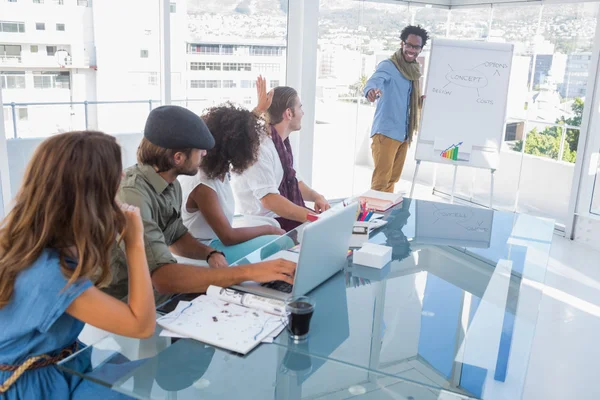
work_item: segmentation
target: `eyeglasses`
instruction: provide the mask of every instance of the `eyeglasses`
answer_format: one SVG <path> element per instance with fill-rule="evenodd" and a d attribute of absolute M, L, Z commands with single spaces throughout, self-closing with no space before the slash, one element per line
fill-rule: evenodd
<path fill-rule="evenodd" d="M 422 46 L 418 45 L 414 45 L 404 41 L 403 44 L 404 42 L 405 47 L 407 47 L 409 49 L 413 49 L 417 51 L 421 51 L 422 50 Z"/>

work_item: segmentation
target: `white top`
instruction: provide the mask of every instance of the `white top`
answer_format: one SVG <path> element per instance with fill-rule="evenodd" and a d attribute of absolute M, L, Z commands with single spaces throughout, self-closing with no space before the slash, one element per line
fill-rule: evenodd
<path fill-rule="evenodd" d="M 235 202 L 228 174 L 223 181 L 216 179 L 208 179 L 203 171 L 200 170 L 195 176 L 187 176 L 181 175 L 177 177 L 181 184 L 183 194 L 182 215 L 183 222 L 193 236 L 201 241 L 205 244 L 209 244 L 212 240 L 217 239 L 217 236 L 206 220 L 203 214 L 198 210 L 188 210 L 186 205 L 190 194 L 196 187 L 202 184 L 216 192 L 219 204 L 230 225 L 234 217 Z"/>
<path fill-rule="evenodd" d="M 260 200 L 265 196 L 269 194 L 280 194 L 278 189 L 283 179 L 284 173 L 281 162 L 273 141 L 270 136 L 266 136 L 262 141 L 259 150 L 257 162 L 241 174 L 233 176 L 232 182 L 238 213 L 246 215 L 256 215 L 272 217 L 278 217 L 275 213 L 263 207 Z M 302 179 L 298 173 L 294 157 L 294 167 L 299 183 Z"/>

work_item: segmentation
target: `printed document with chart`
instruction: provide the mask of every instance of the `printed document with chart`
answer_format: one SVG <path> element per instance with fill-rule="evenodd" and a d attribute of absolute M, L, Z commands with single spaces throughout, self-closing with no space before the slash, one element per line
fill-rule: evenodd
<path fill-rule="evenodd" d="M 284 309 L 285 305 L 282 301 L 239 292 L 231 289 L 226 289 L 210 285 L 206 295 L 200 296 L 188 303 L 181 302 L 174 311 L 157 319 L 157 323 L 164 328 L 174 333 L 242 354 L 246 354 L 275 331 L 280 331 L 285 324 Z"/>

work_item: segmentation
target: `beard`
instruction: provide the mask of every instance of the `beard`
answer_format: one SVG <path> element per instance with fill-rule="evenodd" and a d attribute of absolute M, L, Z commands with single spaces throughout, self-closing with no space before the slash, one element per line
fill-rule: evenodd
<path fill-rule="evenodd" d="M 198 173 L 199 169 L 199 165 L 195 166 L 187 163 L 177 168 L 176 169 L 176 174 L 179 175 L 194 176 Z"/>

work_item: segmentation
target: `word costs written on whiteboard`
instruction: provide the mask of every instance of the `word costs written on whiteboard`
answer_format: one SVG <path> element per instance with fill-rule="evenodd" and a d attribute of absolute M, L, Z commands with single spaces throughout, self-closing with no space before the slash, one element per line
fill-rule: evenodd
<path fill-rule="evenodd" d="M 433 39 L 429 62 L 426 86 L 426 98 L 424 105 L 415 158 L 418 160 L 491 169 L 498 169 L 499 156 L 505 125 L 508 92 L 513 52 L 513 45 L 504 43 L 494 43 L 437 39 Z"/>

